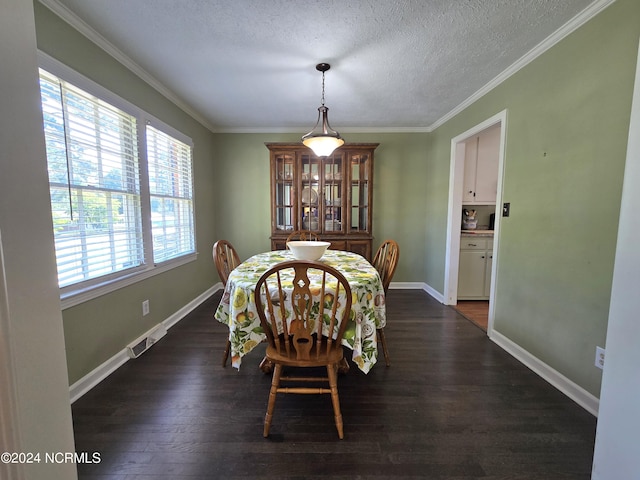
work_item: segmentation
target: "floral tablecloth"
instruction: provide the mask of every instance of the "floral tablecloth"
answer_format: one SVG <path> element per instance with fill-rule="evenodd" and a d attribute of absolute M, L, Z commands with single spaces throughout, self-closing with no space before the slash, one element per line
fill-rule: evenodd
<path fill-rule="evenodd" d="M 342 343 L 353 351 L 352 360 L 364 373 L 368 373 L 377 360 L 376 328 L 384 327 L 386 323 L 385 295 L 378 272 L 364 257 L 354 253 L 336 250 L 327 250 L 320 261 L 339 270 L 349 282 L 352 292 L 352 319 L 345 332 Z M 258 280 L 266 270 L 278 263 L 295 259 L 289 250 L 260 253 L 248 259 L 231 272 L 221 301 L 215 313 L 215 318 L 229 327 L 229 339 L 231 343 L 232 366 L 240 368 L 242 358 L 267 337 L 263 334 L 255 303 L 255 287 Z"/>

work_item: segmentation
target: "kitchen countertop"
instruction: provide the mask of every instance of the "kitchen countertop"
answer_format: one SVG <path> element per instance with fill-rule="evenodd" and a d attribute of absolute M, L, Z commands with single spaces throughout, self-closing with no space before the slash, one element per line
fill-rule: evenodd
<path fill-rule="evenodd" d="M 494 235 L 494 230 L 491 230 L 480 229 L 476 230 L 461 230 L 461 236 L 468 236 L 493 237 Z"/>

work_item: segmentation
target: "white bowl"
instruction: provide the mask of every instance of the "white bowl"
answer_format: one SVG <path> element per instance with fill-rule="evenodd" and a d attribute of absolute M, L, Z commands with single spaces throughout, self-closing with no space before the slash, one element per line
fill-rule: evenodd
<path fill-rule="evenodd" d="M 286 246 L 291 250 L 294 257 L 299 260 L 303 260 L 314 261 L 320 259 L 330 245 L 330 242 L 318 241 L 289 241 Z"/>

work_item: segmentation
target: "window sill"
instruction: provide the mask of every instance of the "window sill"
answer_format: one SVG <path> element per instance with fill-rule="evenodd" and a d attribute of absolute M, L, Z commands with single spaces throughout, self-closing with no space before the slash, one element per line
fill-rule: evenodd
<path fill-rule="evenodd" d="M 150 267 L 144 270 L 127 275 L 114 280 L 75 291 L 64 293 L 61 297 L 61 309 L 64 310 L 78 305 L 141 281 L 194 261 L 197 259 L 197 253 L 193 253 L 179 258 L 174 259 L 158 265 Z"/>

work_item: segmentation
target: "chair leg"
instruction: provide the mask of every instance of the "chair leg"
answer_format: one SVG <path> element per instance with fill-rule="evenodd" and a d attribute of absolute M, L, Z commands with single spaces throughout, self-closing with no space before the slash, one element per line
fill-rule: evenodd
<path fill-rule="evenodd" d="M 338 391 L 337 384 L 337 369 L 338 365 L 332 364 L 334 365 L 327 365 L 327 370 L 329 381 L 330 388 L 335 420 L 335 423 L 338 433 L 340 439 L 343 439 L 344 436 L 343 431 L 343 421 L 340 408 Z"/>
<path fill-rule="evenodd" d="M 379 338 L 379 340 L 382 346 L 383 352 L 385 358 L 386 366 L 388 367 L 390 366 L 390 362 L 389 355 L 386 343 L 386 340 L 383 327 L 376 330 Z"/>
<path fill-rule="evenodd" d="M 224 351 L 223 354 L 222 363 L 222 367 L 226 367 L 226 364 L 230 354 L 231 344 L 229 340 L 227 340 L 226 346 Z"/>
<path fill-rule="evenodd" d="M 269 396 L 267 411 L 265 416 L 263 436 L 266 438 L 269 434 L 269 431 L 272 420 L 276 400 L 277 390 L 280 384 L 280 379 L 282 372 L 282 365 L 278 364 L 275 364 Z"/>

